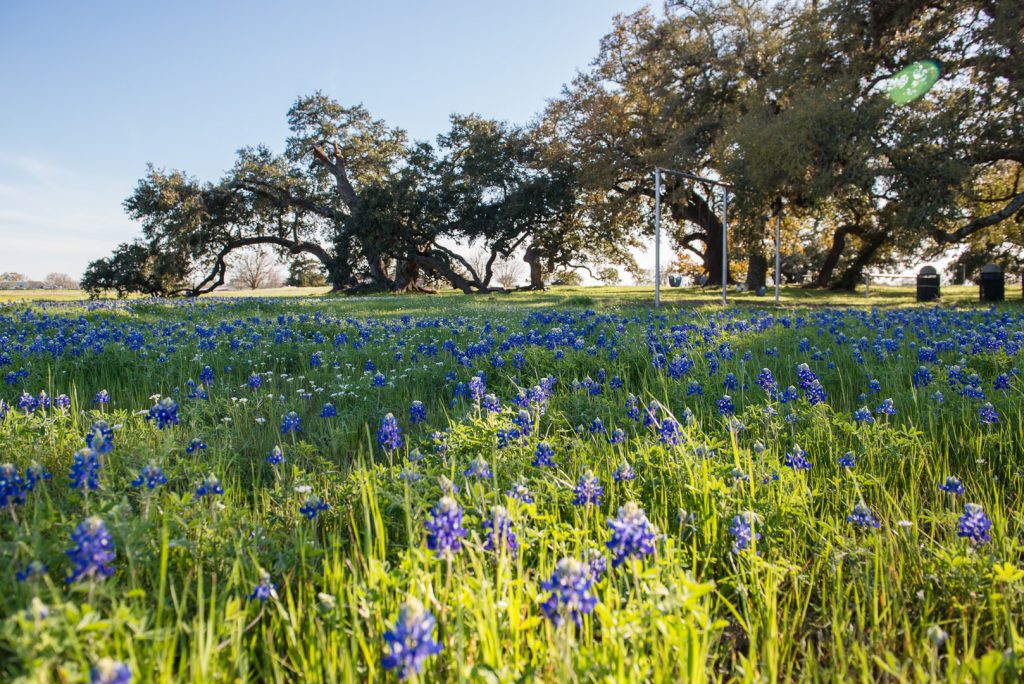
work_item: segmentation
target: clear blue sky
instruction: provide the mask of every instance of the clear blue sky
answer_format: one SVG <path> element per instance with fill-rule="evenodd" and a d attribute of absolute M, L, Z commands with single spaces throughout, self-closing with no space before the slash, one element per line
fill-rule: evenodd
<path fill-rule="evenodd" d="M 231 165 L 236 148 L 262 142 L 280 151 L 287 133 L 284 115 L 296 96 L 321 89 L 345 104 L 364 103 L 373 114 L 408 130 L 414 138 L 431 138 L 446 129 L 448 114 L 473 112 L 516 122 L 528 120 L 596 55 L 599 39 L 610 29 L 612 16 L 648 4 L 640 0 L 485 0 L 285 2 L 270 1 L 84 2 L 0 0 L 0 251 L 0 271 L 16 270 L 38 279 L 55 270 L 79 276 L 86 264 L 139 232 L 120 207 L 149 162 L 213 179 Z"/>

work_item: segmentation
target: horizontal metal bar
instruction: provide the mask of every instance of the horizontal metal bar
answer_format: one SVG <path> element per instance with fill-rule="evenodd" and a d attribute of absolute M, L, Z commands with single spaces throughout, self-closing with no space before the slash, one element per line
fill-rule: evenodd
<path fill-rule="evenodd" d="M 689 173 L 661 167 L 656 167 L 656 170 L 661 172 L 661 173 L 673 175 L 685 178 L 731 189 L 733 187 L 732 184 L 704 177 Z"/>

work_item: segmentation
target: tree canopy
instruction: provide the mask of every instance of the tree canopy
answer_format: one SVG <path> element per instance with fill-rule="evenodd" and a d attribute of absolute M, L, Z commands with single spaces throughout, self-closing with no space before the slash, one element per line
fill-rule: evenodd
<path fill-rule="evenodd" d="M 961 249 L 969 265 L 988 249 L 1018 261 L 1024 192 L 1020 182 L 1024 153 L 1024 7 L 1010 0 L 791 0 L 674 0 L 658 12 L 648 9 L 617 17 L 591 65 L 577 74 L 534 120 L 523 126 L 472 115 L 452 115 L 449 129 L 432 141 L 415 141 L 358 105 L 348 107 L 319 92 L 298 98 L 286 115 L 290 134 L 280 154 L 263 145 L 242 148 L 221 179 L 203 181 L 178 170 L 150 167 L 123 206 L 142 226 L 142 236 L 89 266 L 82 283 L 86 289 L 168 295 L 206 293 L 224 284 L 232 252 L 263 245 L 289 260 L 316 264 L 337 291 L 411 291 L 442 283 L 469 293 L 500 289 L 495 265 L 520 256 L 529 264 L 530 287 L 543 287 L 546 277 L 580 268 L 597 274 L 619 264 L 634 272 L 633 251 L 651 238 L 655 166 L 680 169 L 730 182 L 730 279 L 745 267 L 748 287 L 765 283 L 767 245 L 776 216 L 783 216 L 789 278 L 808 273 L 817 287 L 853 287 L 865 269 Z M 721 277 L 722 198 L 713 187 L 670 176 L 662 196 L 670 240 L 715 282 Z M 900 107 L 885 95 L 889 79 L 908 64 L 925 59 L 936 61 L 943 75 L 927 95 Z"/>

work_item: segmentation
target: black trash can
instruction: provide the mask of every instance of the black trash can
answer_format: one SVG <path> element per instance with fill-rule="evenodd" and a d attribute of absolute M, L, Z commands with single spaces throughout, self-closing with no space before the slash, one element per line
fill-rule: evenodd
<path fill-rule="evenodd" d="M 936 300 L 940 297 L 940 277 L 936 269 L 930 265 L 922 268 L 917 276 L 917 285 L 916 298 L 918 302 L 928 302 Z"/>
<path fill-rule="evenodd" d="M 682 282 L 682 277 L 678 275 L 670 275 L 668 278 L 670 286 L 674 288 L 680 287 Z"/>
<path fill-rule="evenodd" d="M 990 263 L 981 268 L 980 274 L 979 287 L 980 300 L 986 302 L 1000 302 L 1005 300 L 1005 274 L 998 265 Z"/>

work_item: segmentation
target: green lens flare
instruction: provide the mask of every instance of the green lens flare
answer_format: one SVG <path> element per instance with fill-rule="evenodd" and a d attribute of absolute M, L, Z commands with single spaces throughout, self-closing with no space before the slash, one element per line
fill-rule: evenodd
<path fill-rule="evenodd" d="M 937 62 L 930 60 L 923 60 L 911 64 L 899 71 L 889 81 L 888 96 L 896 105 L 903 105 L 917 99 L 929 91 L 940 77 L 941 71 Z"/>

